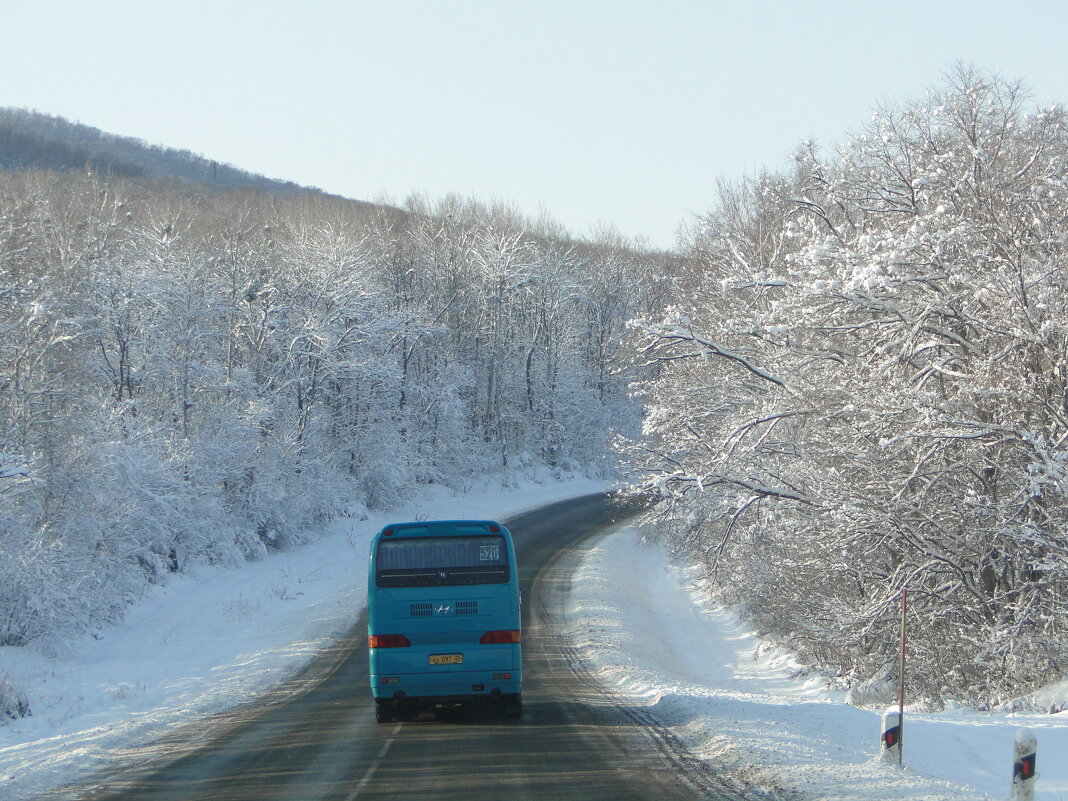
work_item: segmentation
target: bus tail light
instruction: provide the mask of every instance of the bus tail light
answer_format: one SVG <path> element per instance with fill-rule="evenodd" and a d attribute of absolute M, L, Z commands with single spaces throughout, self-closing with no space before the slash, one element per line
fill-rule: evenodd
<path fill-rule="evenodd" d="M 490 631 L 483 634 L 480 640 L 480 644 L 511 644 L 521 642 L 520 630 L 503 630 L 501 631 Z"/>
<path fill-rule="evenodd" d="M 402 634 L 385 634 L 383 635 L 369 635 L 368 640 L 368 644 L 369 648 L 382 648 L 405 647 L 410 646 L 410 642 L 406 636 Z"/>

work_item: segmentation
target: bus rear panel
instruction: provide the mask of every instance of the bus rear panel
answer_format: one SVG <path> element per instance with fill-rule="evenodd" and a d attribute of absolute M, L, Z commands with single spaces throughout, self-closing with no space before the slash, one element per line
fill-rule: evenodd
<path fill-rule="evenodd" d="M 521 715 L 521 657 L 520 598 L 513 543 L 509 531 L 494 521 L 433 521 L 395 524 L 384 527 L 372 541 L 368 581 L 368 639 L 372 690 L 380 723 L 418 711 L 477 701 L 493 701 L 510 718 Z"/>

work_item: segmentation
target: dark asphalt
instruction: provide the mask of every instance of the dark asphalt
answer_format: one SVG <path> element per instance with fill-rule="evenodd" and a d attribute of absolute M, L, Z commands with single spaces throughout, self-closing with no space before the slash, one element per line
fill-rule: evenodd
<path fill-rule="evenodd" d="M 268 698 L 183 729 L 175 735 L 121 758 L 122 766 L 87 783 L 48 794 L 47 799 L 257 801 L 354 801 L 358 799 L 419 799 L 426 801 L 525 799 L 737 799 L 706 766 L 691 757 L 668 732 L 637 710 L 628 708 L 587 677 L 559 626 L 575 563 L 595 539 L 630 513 L 603 495 L 562 502 L 507 521 L 515 539 L 524 597 L 524 713 L 518 722 L 468 712 L 442 722 L 428 716 L 402 723 L 376 724 L 369 686 L 365 618 L 358 619 L 349 634 Z"/>

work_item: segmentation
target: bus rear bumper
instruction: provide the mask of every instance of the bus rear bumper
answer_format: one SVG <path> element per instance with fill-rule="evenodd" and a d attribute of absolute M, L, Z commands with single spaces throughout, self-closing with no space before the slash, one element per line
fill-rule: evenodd
<path fill-rule="evenodd" d="M 392 700 L 401 703 L 426 707 L 445 704 L 452 704 L 481 699 L 491 699 L 495 697 L 518 695 L 521 691 L 521 675 L 519 671 L 475 672 L 450 674 L 447 678 L 441 674 L 420 675 L 404 674 L 397 676 L 371 675 L 373 697 L 378 701 Z M 508 674 L 509 678 L 503 678 L 502 673 Z"/>

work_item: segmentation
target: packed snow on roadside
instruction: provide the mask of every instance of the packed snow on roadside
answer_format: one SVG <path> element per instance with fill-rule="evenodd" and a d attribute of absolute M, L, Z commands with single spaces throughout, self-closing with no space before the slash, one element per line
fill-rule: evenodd
<path fill-rule="evenodd" d="M 489 485 L 459 498 L 428 492 L 419 502 L 381 517 L 340 519 L 324 529 L 316 542 L 233 570 L 199 569 L 191 575 L 176 575 L 165 587 L 152 586 L 121 623 L 100 629 L 47 656 L 29 648 L 0 647 L 0 680 L 23 692 L 31 705 L 31 716 L 0 724 L 0 799 L 19 801 L 104 768 L 121 749 L 147 743 L 190 721 L 226 709 L 262 693 L 295 672 L 354 623 L 365 604 L 367 557 L 370 538 L 384 523 L 401 519 L 456 518 L 505 518 L 551 502 L 604 490 L 604 483 L 581 479 L 562 483 L 529 483 L 508 491 Z"/>
<path fill-rule="evenodd" d="M 739 619 L 708 602 L 698 570 L 675 564 L 663 546 L 643 542 L 635 527 L 623 526 L 603 537 L 587 552 L 573 582 L 568 611 L 570 631 L 597 679 L 644 709 L 712 764 L 745 768 L 771 786 L 799 791 L 812 798 L 847 801 L 882 799 L 909 801 L 1005 799 L 1010 793 L 1014 739 L 1017 728 L 1030 727 L 1038 737 L 1036 798 L 1040 801 L 1068 800 L 1068 714 L 993 714 L 959 710 L 934 714 L 905 712 L 904 769 L 878 760 L 881 710 L 867 710 L 846 704 L 843 692 L 830 690 L 821 679 L 806 678 L 789 656 L 769 652 Z M 1068 695 L 1063 684 L 1048 689 L 1049 700 L 1062 704 Z"/>

